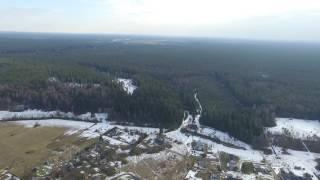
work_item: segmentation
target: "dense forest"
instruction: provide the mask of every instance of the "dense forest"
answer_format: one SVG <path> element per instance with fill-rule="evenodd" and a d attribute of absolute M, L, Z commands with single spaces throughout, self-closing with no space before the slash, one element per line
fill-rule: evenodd
<path fill-rule="evenodd" d="M 184 109 L 195 113 L 195 103 L 193 97 L 193 93 L 196 89 L 204 110 L 200 123 L 228 132 L 238 138 L 251 143 L 261 136 L 263 127 L 274 125 L 274 116 L 312 119 L 320 119 L 320 60 L 320 44 L 285 42 L 264 42 L 237 40 L 209 39 L 196 39 L 132 36 L 48 34 L 24 33 L 0 33 L 0 110 L 10 110 L 19 105 L 37 109 L 71 111 L 76 113 L 93 112 L 108 112 L 112 121 L 129 122 L 141 125 L 169 128 L 176 128 L 182 121 Z M 113 80 L 119 77 L 132 79 L 138 87 L 131 96 L 121 89 L 120 85 Z"/>

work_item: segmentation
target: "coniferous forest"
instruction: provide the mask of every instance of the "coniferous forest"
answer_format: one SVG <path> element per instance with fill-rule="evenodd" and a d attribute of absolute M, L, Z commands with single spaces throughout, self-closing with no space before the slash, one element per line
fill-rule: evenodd
<path fill-rule="evenodd" d="M 274 126 L 274 117 L 291 117 L 309 119 L 320 119 L 320 60 L 320 44 L 296 44 L 292 42 L 267 42 L 236 40 L 178 38 L 131 36 L 129 41 L 127 36 L 102 35 L 37 34 L 33 33 L 0 33 L 0 110 L 14 110 L 19 104 L 31 109 L 54 110 L 77 113 L 94 112 L 105 112 L 109 113 L 111 120 L 171 129 L 178 127 L 182 121 L 184 110 L 195 113 L 196 106 L 193 95 L 197 90 L 203 109 L 203 115 L 199 121 L 203 124 L 225 131 L 242 140 L 251 143 L 262 135 L 263 127 Z M 137 88 L 132 95 L 126 93 L 115 80 L 120 77 L 132 79 Z"/>

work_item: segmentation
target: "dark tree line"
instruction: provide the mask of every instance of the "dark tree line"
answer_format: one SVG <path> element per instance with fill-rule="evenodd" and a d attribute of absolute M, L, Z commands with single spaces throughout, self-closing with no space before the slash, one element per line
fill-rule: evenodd
<path fill-rule="evenodd" d="M 243 108 L 235 111 L 213 110 L 205 110 L 201 119 L 201 123 L 214 128 L 227 132 L 231 135 L 245 142 L 252 143 L 256 139 L 263 135 L 263 131 L 264 127 L 274 126 L 274 115 L 271 109 L 267 107 L 262 108 L 251 108 L 253 109 Z"/>
<path fill-rule="evenodd" d="M 19 105 L 24 105 L 28 108 L 40 109 L 49 111 L 52 110 L 59 110 L 65 112 L 72 112 L 79 114 L 89 112 L 105 112 L 109 113 L 112 121 L 125 122 L 133 123 L 137 125 L 146 125 L 167 128 L 175 128 L 180 124 L 183 114 L 183 106 L 178 94 L 174 90 L 157 80 L 150 78 L 144 78 L 144 76 L 140 76 L 138 89 L 136 89 L 132 95 L 127 94 L 117 82 L 110 80 L 101 81 L 99 84 L 93 82 L 85 81 L 88 83 L 68 82 L 59 81 L 55 82 L 41 82 L 24 85 L 23 84 L 17 85 L 14 84 L 0 85 L 0 109 L 5 110 L 10 110 Z"/>

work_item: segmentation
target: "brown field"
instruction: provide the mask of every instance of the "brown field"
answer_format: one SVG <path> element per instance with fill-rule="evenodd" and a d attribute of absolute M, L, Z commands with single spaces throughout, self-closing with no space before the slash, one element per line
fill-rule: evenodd
<path fill-rule="evenodd" d="M 0 171 L 3 169 L 8 168 L 10 172 L 20 177 L 24 176 L 31 171 L 33 167 L 43 164 L 47 160 L 69 159 L 76 152 L 91 144 L 94 140 L 88 140 L 80 138 L 76 135 L 69 136 L 65 136 L 66 129 L 62 128 L 54 127 L 48 127 L 26 128 L 24 126 L 11 123 L 0 123 Z"/>

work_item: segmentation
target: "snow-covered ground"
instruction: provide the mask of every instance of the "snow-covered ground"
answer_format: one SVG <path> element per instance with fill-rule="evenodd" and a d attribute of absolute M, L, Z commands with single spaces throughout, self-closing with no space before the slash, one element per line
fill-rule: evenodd
<path fill-rule="evenodd" d="M 69 120 L 53 119 L 50 119 L 46 120 L 26 120 L 16 121 L 15 123 L 23 125 L 26 127 L 30 128 L 34 127 L 35 124 L 38 124 L 39 126 L 50 127 L 63 127 L 68 129 L 77 130 L 82 130 L 88 128 L 93 125 L 95 124 L 93 123 L 87 122 L 73 121 Z"/>
<path fill-rule="evenodd" d="M 19 112 L 1 111 L 0 112 L 0 120 L 3 120 L 15 118 L 24 118 L 28 119 L 33 118 L 41 118 L 39 117 L 47 118 L 51 117 L 57 114 L 57 111 L 43 112 L 45 111 L 37 110 L 25 110 L 27 111 Z M 71 114 L 66 114 L 67 116 L 71 116 Z"/>
<path fill-rule="evenodd" d="M 278 147 L 275 147 L 275 151 L 277 152 L 277 156 L 275 155 L 265 156 L 266 160 L 269 162 L 276 173 L 280 172 L 280 168 L 287 172 L 291 171 L 294 174 L 298 176 L 302 176 L 306 173 L 310 173 L 308 174 L 313 175 L 318 171 L 314 168 L 317 164 L 314 159 L 320 158 L 320 154 L 300 151 L 291 150 L 289 149 L 287 150 L 288 154 L 282 152 L 282 148 Z M 316 176 L 313 179 L 317 180 Z"/>
<path fill-rule="evenodd" d="M 282 169 L 287 172 L 291 172 L 298 176 L 302 176 L 306 173 L 313 175 L 319 172 L 314 168 L 317 164 L 315 160 L 320 157 L 320 154 L 300 151 L 296 151 L 288 149 L 286 153 L 282 152 L 282 147 L 274 147 L 277 154 L 267 155 L 260 151 L 251 149 L 251 146 L 234 138 L 228 134 L 209 127 L 202 126 L 198 120 L 201 115 L 202 110 L 200 102 L 195 94 L 195 98 L 199 105 L 198 114 L 194 117 L 185 111 L 185 116 L 180 127 L 176 130 L 164 133 L 166 137 L 172 140 L 172 148 L 168 151 L 164 151 L 154 154 L 143 154 L 139 156 L 133 156 L 128 158 L 128 160 L 136 162 L 146 158 L 152 158 L 158 160 L 166 160 L 166 158 L 174 156 L 178 154 L 187 155 L 193 154 L 191 145 L 193 141 L 200 142 L 208 145 L 210 151 L 214 154 L 221 152 L 232 154 L 239 157 L 241 161 L 250 161 L 259 163 L 264 160 L 277 174 Z M 41 126 L 56 127 L 64 127 L 68 129 L 66 135 L 75 134 L 79 134 L 79 136 L 87 138 L 96 138 L 113 128 L 117 127 L 121 129 L 136 130 L 149 135 L 153 136 L 159 132 L 158 128 L 135 127 L 115 125 L 107 120 L 107 114 L 94 114 L 95 118 L 101 119 L 101 123 L 64 120 L 59 119 L 37 120 L 24 120 L 15 122 L 32 128 L 36 124 Z M 316 121 L 282 118 L 276 118 L 277 126 L 265 130 L 273 134 L 283 134 L 302 139 L 307 139 L 315 137 L 320 137 L 320 123 Z M 29 110 L 22 112 L 16 112 L 0 111 L 0 120 L 15 118 L 38 118 L 44 117 L 49 118 L 56 115 L 57 111 L 45 112 L 37 110 Z M 227 146 L 196 136 L 187 135 L 180 130 L 191 124 L 195 124 L 199 127 L 197 132 L 208 136 L 217 138 L 224 142 L 232 144 L 239 147 L 243 147 L 246 149 L 238 149 Z M 119 145 L 123 144 L 124 142 L 105 136 L 101 136 L 110 142 L 110 144 Z M 131 141 L 137 140 L 138 136 L 131 136 L 124 135 L 119 138 L 127 139 Z M 91 113 L 87 113 L 76 117 L 87 119 L 92 117 Z M 66 116 L 75 116 L 71 113 L 65 113 Z M 249 174 L 246 179 L 253 178 Z M 194 171 L 189 173 L 191 178 Z M 317 179 L 314 175 L 313 179 Z"/>
<path fill-rule="evenodd" d="M 264 155 L 262 152 L 249 148 L 245 150 L 241 149 L 237 149 L 218 144 L 209 140 L 198 137 L 187 136 L 176 129 L 175 131 L 167 132 L 166 136 L 183 144 L 172 143 L 172 147 L 171 150 L 180 154 L 191 154 L 191 141 L 200 141 L 209 145 L 213 153 L 224 152 L 238 156 L 242 160 L 257 162 L 261 162 L 264 158 L 276 172 L 279 172 L 281 168 L 288 172 L 291 171 L 296 175 L 300 176 L 306 173 L 312 174 L 317 171 L 315 169 L 316 164 L 315 159 L 320 158 L 320 154 L 292 150 L 288 150 L 288 154 L 281 153 L 281 148 L 275 147 L 278 157 L 274 155 Z M 98 123 L 96 124 L 88 122 L 71 121 L 67 120 L 49 119 L 51 120 L 35 120 L 19 121 L 15 123 L 24 124 L 27 127 L 33 127 L 37 122 L 40 126 L 59 127 L 64 127 L 69 129 L 66 134 L 72 134 L 79 133 L 80 137 L 93 138 L 99 137 L 103 133 L 115 127 L 123 129 L 134 129 L 149 134 L 157 133 L 160 130 L 156 128 L 130 127 L 114 125 L 111 123 Z M 128 160 L 137 162 L 143 159 L 150 158 L 158 160 L 165 160 L 166 158 L 175 155 L 167 151 L 163 151 L 155 154 L 144 154 L 139 156 L 129 157 Z M 119 145 L 124 143 L 115 139 L 103 136 L 103 138 L 109 140 L 110 144 Z M 300 170 L 296 169 L 301 166 Z"/>
<path fill-rule="evenodd" d="M 283 135 L 284 135 L 299 139 L 305 140 L 315 138 L 315 137 L 320 138 L 320 123 L 319 121 L 309 120 L 296 119 L 284 118 L 276 118 L 276 126 L 271 128 L 269 128 L 266 130 L 272 134 Z"/>
<path fill-rule="evenodd" d="M 199 104 L 198 115 L 194 118 L 187 112 L 186 112 L 180 128 L 174 131 L 168 132 L 165 134 L 170 138 L 179 141 L 184 144 L 178 148 L 185 147 L 188 154 L 192 154 L 191 142 L 196 141 L 204 143 L 208 145 L 213 153 L 223 152 L 237 156 L 243 161 L 250 161 L 258 163 L 264 160 L 271 166 L 276 173 L 279 173 L 281 168 L 287 172 L 291 171 L 293 173 L 298 176 L 302 176 L 306 173 L 313 175 L 318 172 L 315 168 L 317 164 L 315 160 L 320 157 L 320 154 L 300 151 L 288 150 L 288 154 L 281 152 L 281 148 L 275 147 L 277 151 L 278 156 L 274 155 L 265 155 L 262 151 L 254 150 L 247 144 L 240 141 L 226 133 L 216 130 L 213 128 L 200 126 L 200 122 L 193 122 L 193 120 L 197 120 L 197 117 L 201 116 L 202 107 L 196 93 L 194 97 Z M 276 118 L 277 126 L 266 130 L 271 133 L 278 134 L 282 134 L 286 131 L 289 131 L 292 136 L 304 139 L 316 136 L 320 138 L 320 123 L 317 121 L 312 121 L 293 119 L 293 120 L 282 118 Z M 198 133 L 217 138 L 224 142 L 230 143 L 239 147 L 243 147 L 246 149 L 238 149 L 219 144 L 203 138 L 195 136 L 188 136 L 180 131 L 183 128 L 191 123 L 196 123 L 197 127 L 200 127 Z M 245 179 L 255 179 L 255 176 L 251 175 L 241 176 Z M 300 171 L 297 167 L 301 167 Z M 313 179 L 317 179 L 314 175 Z M 191 172 L 191 175 L 195 172 Z M 171 148 L 175 149 L 176 147 Z"/>
<path fill-rule="evenodd" d="M 132 79 L 130 79 L 118 78 L 117 81 L 120 85 L 121 84 L 122 87 L 124 91 L 125 91 L 130 95 L 132 95 L 135 90 L 137 89 L 137 86 L 133 85 L 133 83 Z"/>
<path fill-rule="evenodd" d="M 218 144 L 209 140 L 194 136 L 187 136 L 183 133 L 182 133 L 178 130 L 174 131 L 172 131 L 165 134 L 172 139 L 182 142 L 185 146 L 190 154 L 191 154 L 191 142 L 194 141 L 198 141 L 206 144 L 212 147 L 212 149 L 211 149 L 213 153 L 224 152 L 231 154 L 233 154 L 239 157 L 244 160 L 248 160 L 256 162 L 259 162 L 263 160 L 263 156 L 262 156 L 261 152 L 253 150 L 247 145 L 248 150 L 238 149 L 237 149 L 225 146 L 221 144 Z"/>
<path fill-rule="evenodd" d="M 201 127 L 200 123 L 200 119 L 202 114 L 202 106 L 199 99 L 198 98 L 198 94 L 196 93 L 195 92 L 194 97 L 195 101 L 197 102 L 199 107 L 198 106 L 197 112 L 198 114 L 194 117 L 194 121 L 198 129 L 202 128 Z"/>
<path fill-rule="evenodd" d="M 102 134 L 103 134 L 107 131 L 115 127 L 122 129 L 136 130 L 141 132 L 144 133 L 149 134 L 159 132 L 159 128 L 149 128 L 130 126 L 125 126 L 115 125 L 110 122 L 99 123 L 95 123 L 78 121 L 65 120 L 57 119 L 50 119 L 46 120 L 34 120 L 16 121 L 16 123 L 24 125 L 26 127 L 30 127 L 28 128 L 34 127 L 35 124 L 46 127 L 63 127 L 68 129 L 68 130 L 65 135 L 69 135 L 77 133 L 82 137 L 90 138 L 94 138 L 98 137 Z M 127 138 L 128 141 L 129 136 L 124 136 L 121 138 Z M 135 139 L 137 137 L 133 136 L 129 138 L 131 139 Z"/>
<path fill-rule="evenodd" d="M 167 161 L 174 158 L 179 158 L 176 153 L 168 151 L 161 151 L 161 152 L 153 154 L 143 154 L 136 156 L 130 156 L 126 159 L 129 161 L 133 163 L 137 163 L 141 161 L 141 160 L 150 159 L 151 159 L 159 161 Z"/>
<path fill-rule="evenodd" d="M 68 130 L 66 133 L 66 135 L 71 135 L 82 131 L 84 132 L 80 135 L 83 137 L 98 137 L 99 135 L 95 132 L 92 130 L 95 128 L 90 129 L 91 131 L 85 130 L 87 129 L 95 125 L 93 124 L 95 123 L 85 122 L 75 121 L 56 119 L 50 119 L 46 120 L 34 120 L 16 121 L 15 123 L 23 125 L 26 127 L 31 128 L 35 126 L 36 124 L 40 126 L 47 127 L 60 127 L 67 128 Z"/>
<path fill-rule="evenodd" d="M 213 138 L 216 138 L 222 141 L 223 142 L 235 145 L 236 146 L 241 147 L 246 149 L 250 149 L 250 146 L 247 144 L 231 136 L 227 133 L 217 130 L 213 128 L 208 127 L 204 127 L 203 129 L 202 127 L 201 134 L 203 134 Z"/>
<path fill-rule="evenodd" d="M 274 178 L 270 177 L 261 175 L 251 174 L 245 174 L 238 172 L 233 171 L 229 171 L 225 173 L 228 175 L 230 175 L 234 178 L 238 178 L 237 179 L 239 178 L 243 180 L 251 180 L 262 179 L 266 180 L 271 179 L 271 180 Z"/>
<path fill-rule="evenodd" d="M 175 131 L 174 131 L 167 133 L 167 135 L 179 140 L 182 142 L 192 143 L 190 142 L 192 141 L 191 137 L 187 137 L 187 136 L 180 132 L 181 129 L 186 127 L 191 124 L 195 124 L 197 126 L 198 132 L 197 130 L 198 133 L 209 137 L 216 138 L 223 142 L 235 145 L 236 146 L 241 147 L 246 149 L 250 149 L 249 145 L 243 142 L 238 140 L 227 133 L 214 129 L 214 128 L 202 126 L 199 121 L 202 113 L 202 106 L 198 97 L 197 93 L 195 93 L 194 96 L 195 101 L 198 103 L 197 116 L 196 114 L 194 118 L 192 115 L 190 115 L 188 111 L 185 112 L 184 117 L 184 118 L 180 127 Z"/>
<path fill-rule="evenodd" d="M 305 173 L 313 174 L 318 171 L 315 168 L 316 164 L 315 159 L 320 158 L 320 154 L 292 150 L 288 150 L 289 155 L 282 152 L 280 147 L 275 147 L 278 156 L 274 155 L 265 155 L 261 152 L 253 149 L 248 145 L 233 138 L 223 132 L 215 131 L 215 135 L 224 140 L 234 144 L 246 146 L 246 150 L 233 148 L 225 146 L 222 144 L 218 144 L 209 140 L 194 136 L 188 136 L 181 132 L 180 128 L 174 131 L 168 132 L 165 135 L 172 140 L 181 142 L 181 144 L 172 143 L 172 146 L 171 150 L 180 154 L 191 154 L 191 141 L 199 141 L 208 144 L 211 149 L 212 153 L 224 152 L 238 156 L 242 160 L 257 162 L 261 162 L 264 158 L 276 172 L 279 172 L 281 168 L 288 172 L 291 171 L 296 175 L 301 176 Z M 40 126 L 59 127 L 64 127 L 69 129 L 65 134 L 72 134 L 79 133 L 80 137 L 93 138 L 98 137 L 105 132 L 115 127 L 123 129 L 136 130 L 149 134 L 154 134 L 160 131 L 156 128 L 132 127 L 114 125 L 109 122 L 95 124 L 95 123 L 76 121 L 53 119 L 48 120 L 35 120 L 17 121 L 17 123 L 24 125 L 27 127 L 33 127 L 37 122 Z M 131 157 L 128 159 L 134 161 L 139 161 L 146 158 L 165 159 L 165 158 L 173 155 L 166 151 L 154 154 Z M 111 144 L 118 145 L 124 143 L 115 139 L 103 136 L 103 138 L 108 140 Z M 31 113 L 34 117 L 36 115 L 42 115 L 42 112 L 38 111 L 31 111 L 22 113 L 23 115 Z M 213 133 L 211 129 L 204 128 L 201 133 Z M 188 114 L 183 122 L 182 126 L 191 118 Z M 4 112 L 0 113 L 1 117 L 8 117 Z M 301 169 L 296 168 L 301 166 Z M 251 175 L 247 177 L 250 179 Z"/>
<path fill-rule="evenodd" d="M 247 150 L 237 149 L 225 146 L 200 137 L 194 136 L 188 136 L 180 131 L 180 130 L 188 125 L 188 124 L 193 123 L 193 118 L 187 111 L 185 114 L 185 118 L 182 122 L 181 126 L 177 130 L 166 133 L 166 136 L 174 140 L 181 142 L 185 147 L 188 154 L 192 154 L 191 149 L 191 142 L 196 141 L 207 144 L 208 146 L 212 147 L 211 151 L 215 153 L 224 152 L 238 156 L 244 160 L 250 160 L 255 162 L 259 162 L 264 159 L 260 152 L 252 150 L 250 146 L 245 143 L 238 140 L 232 137 L 226 133 L 207 127 L 202 127 L 199 122 L 200 129 L 198 133 L 213 137 L 213 136 L 224 142 L 227 142 L 236 146 L 243 147 Z M 195 98 L 199 104 L 200 109 L 197 116 L 201 116 L 200 114 L 202 110 L 200 102 L 195 94 Z"/>
<path fill-rule="evenodd" d="M 212 147 L 211 151 L 214 153 L 223 152 L 237 156 L 244 161 L 250 161 L 259 163 L 265 159 L 269 165 L 273 168 L 276 173 L 280 173 L 280 168 L 284 169 L 287 172 L 291 171 L 298 176 L 303 176 L 304 173 L 308 173 L 312 175 L 318 171 L 315 169 L 316 163 L 315 159 L 320 158 L 320 154 L 300 151 L 288 150 L 289 154 L 285 154 L 281 152 L 281 148 L 276 148 L 277 150 L 278 157 L 274 155 L 264 155 L 263 152 L 251 149 L 248 144 L 246 150 L 241 149 L 237 149 L 229 147 L 198 137 L 187 136 L 178 130 L 166 133 L 167 136 L 178 141 L 182 142 L 188 153 L 191 154 L 191 141 L 199 141 L 207 144 Z M 256 176 L 248 175 L 245 179 L 249 179 Z M 297 170 L 297 167 L 301 167 L 301 170 Z M 222 137 L 226 136 L 223 133 Z M 313 179 L 317 179 L 315 176 Z"/>
<path fill-rule="evenodd" d="M 296 176 L 302 176 L 306 173 L 313 175 L 316 173 L 320 173 L 314 168 L 317 164 L 315 159 L 320 158 L 320 154 L 303 151 L 297 151 L 289 149 L 286 151 L 290 154 L 283 153 L 280 147 L 274 147 L 274 148 L 278 156 L 274 155 L 266 156 L 266 160 L 270 162 L 275 172 L 279 172 L 281 167 L 286 172 L 292 171 Z M 266 132 L 275 135 L 282 135 L 294 138 L 295 139 L 300 139 L 302 143 L 308 151 L 308 148 L 302 140 L 319 140 L 320 136 L 320 122 L 313 120 L 308 120 L 289 118 L 276 118 L 276 127 L 266 128 Z M 317 179 L 315 176 L 313 179 Z"/>
<path fill-rule="evenodd" d="M 101 87 L 101 84 L 96 83 L 92 84 L 83 83 L 73 82 L 64 82 L 60 81 L 57 77 L 49 77 L 48 80 L 48 82 L 53 83 L 62 83 L 64 86 L 72 88 L 82 88 L 90 86 L 92 86 L 96 88 Z"/>
<path fill-rule="evenodd" d="M 70 112 L 52 111 L 32 110 L 24 110 L 26 111 L 18 112 L 4 111 L 0 111 L 0 121 L 3 120 L 14 120 L 33 119 L 39 119 L 44 118 L 42 119 L 53 118 L 60 118 L 64 119 L 65 118 L 76 119 L 86 121 L 94 121 L 105 122 L 108 118 L 108 114 L 106 113 L 96 113 L 92 115 L 90 112 L 83 114 L 79 115 L 75 115 L 75 114 Z"/>
<path fill-rule="evenodd" d="M 194 170 L 190 170 L 187 174 L 188 175 L 184 178 L 187 180 L 203 180 L 200 178 L 196 177 L 196 175 L 198 172 Z"/>

